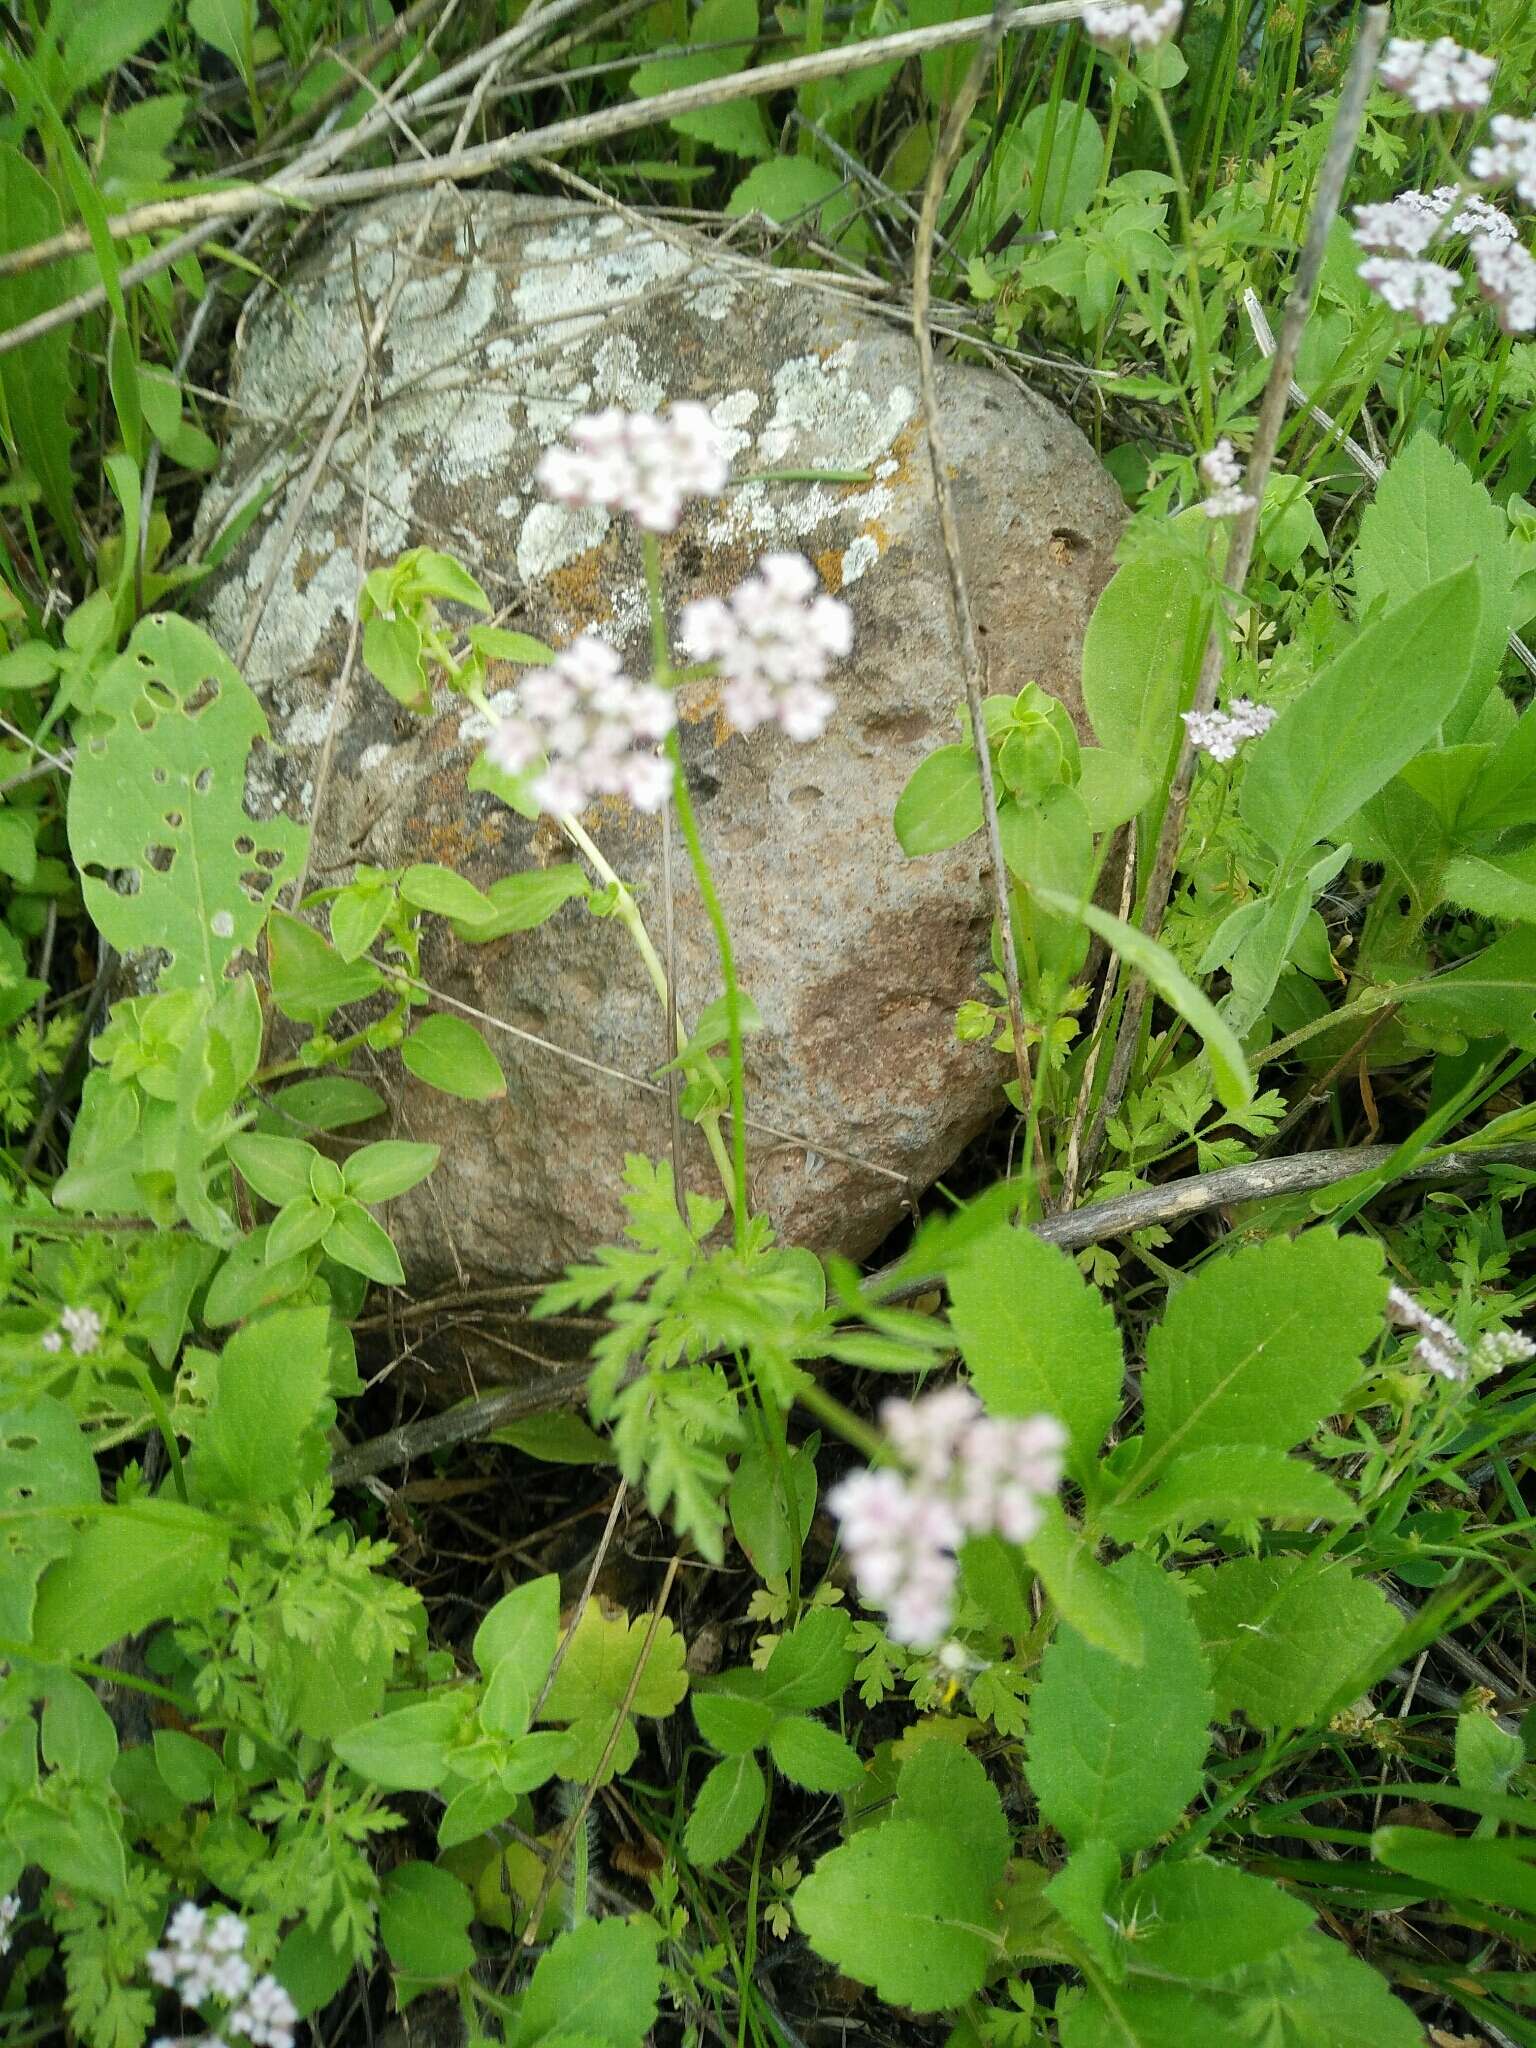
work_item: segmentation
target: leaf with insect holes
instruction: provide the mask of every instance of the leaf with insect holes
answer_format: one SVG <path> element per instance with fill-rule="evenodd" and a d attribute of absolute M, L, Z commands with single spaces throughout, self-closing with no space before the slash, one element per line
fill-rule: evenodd
<path fill-rule="evenodd" d="M 1302 1557 L 1241 1558 L 1190 1574 L 1195 1620 L 1209 1658 L 1217 1710 L 1224 1717 L 1240 1710 L 1255 1727 L 1279 1730 L 1305 1724 L 1339 1698 L 1379 1675 L 1370 1668 L 1396 1637 L 1400 1625 L 1383 1593 L 1339 1564 L 1318 1572 Z"/>
<path fill-rule="evenodd" d="M 104 671 L 69 788 L 68 832 L 88 911 L 104 937 L 122 952 L 163 950 L 162 990 L 218 984 L 236 953 L 253 946 L 275 892 L 303 859 L 308 833 L 286 817 L 257 822 L 247 814 L 244 798 L 247 757 L 254 742 L 270 737 L 265 715 L 233 665 L 206 633 L 175 614 L 159 614 L 139 621 L 123 653 Z"/>

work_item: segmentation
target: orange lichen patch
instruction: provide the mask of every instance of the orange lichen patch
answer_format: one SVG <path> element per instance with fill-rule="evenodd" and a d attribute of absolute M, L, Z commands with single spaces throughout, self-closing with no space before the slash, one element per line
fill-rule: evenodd
<path fill-rule="evenodd" d="M 462 871 L 479 857 L 496 850 L 506 833 L 505 813 L 491 812 L 476 823 L 470 824 L 459 818 L 442 819 L 417 815 L 408 822 L 408 843 L 421 846 L 424 858 Z"/>
<path fill-rule="evenodd" d="M 680 720 L 685 724 L 699 725 L 713 714 L 719 714 L 721 707 L 721 693 L 719 683 L 708 681 L 686 686 L 678 695 L 678 711 Z"/>
<path fill-rule="evenodd" d="M 606 550 L 599 546 L 590 549 L 562 568 L 550 572 L 545 581 L 551 596 L 564 617 L 587 625 L 605 622 L 612 617 L 612 601 L 602 584 Z"/>
<path fill-rule="evenodd" d="M 839 547 L 831 547 L 814 556 L 814 563 L 825 589 L 835 595 L 842 588 L 842 568 L 843 550 Z"/>

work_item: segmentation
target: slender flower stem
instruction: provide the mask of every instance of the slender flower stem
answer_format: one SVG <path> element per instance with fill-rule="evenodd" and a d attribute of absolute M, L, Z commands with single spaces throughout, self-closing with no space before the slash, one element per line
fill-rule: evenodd
<path fill-rule="evenodd" d="M 748 1217 L 746 1184 L 744 1074 L 740 997 L 731 938 L 701 840 L 685 777 L 675 728 L 665 744 L 676 773 L 673 795 L 678 821 L 716 944 L 721 967 L 727 1021 L 731 1115 L 731 1160 L 736 1250 L 746 1251 Z"/>

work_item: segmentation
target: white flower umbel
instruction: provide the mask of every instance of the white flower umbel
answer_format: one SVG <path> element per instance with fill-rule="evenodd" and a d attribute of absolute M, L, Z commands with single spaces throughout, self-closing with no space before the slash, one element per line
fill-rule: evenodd
<path fill-rule="evenodd" d="M 1153 48 L 1170 39 L 1179 28 L 1183 12 L 1183 0 L 1131 0 L 1091 0 L 1083 9 L 1082 26 L 1089 39 L 1100 47 L 1112 48 L 1127 45 L 1134 49 Z"/>
<path fill-rule="evenodd" d="M 703 405 L 682 401 L 663 416 L 627 413 L 615 408 L 576 418 L 568 429 L 570 444 L 548 448 L 534 472 L 539 485 L 552 499 L 572 507 L 597 507 L 631 516 L 643 529 L 659 534 L 674 530 L 689 496 L 715 496 L 730 479 L 724 439 Z"/>
<path fill-rule="evenodd" d="M 1356 242 L 1362 250 L 1406 257 L 1420 257 L 1441 234 L 1450 207 L 1439 203 L 1439 197 L 1406 191 L 1393 200 L 1354 207 Z"/>
<path fill-rule="evenodd" d="M 184 2005 L 197 2008 L 214 1999 L 228 2008 L 216 2031 L 199 2037 L 196 2048 L 225 2048 L 226 2042 L 244 2041 L 256 2048 L 292 2048 L 299 2015 L 290 1996 L 272 1975 L 256 1977 L 243 1952 L 247 1937 L 246 1923 L 235 1913 L 212 1915 L 188 1901 L 177 1907 L 166 1926 L 163 1946 L 148 1953 L 145 1966 L 152 1982 L 175 1993 Z"/>
<path fill-rule="evenodd" d="M 4 1956 L 11 1946 L 15 1926 L 21 1910 L 21 1900 L 18 1894 L 11 1893 L 0 1897 L 0 1957 Z"/>
<path fill-rule="evenodd" d="M 71 1307 L 63 1310 L 59 1317 L 61 1331 L 69 1340 L 71 1351 L 77 1356 L 89 1355 L 98 1348 L 104 1327 L 102 1317 L 94 1309 L 87 1307 Z"/>
<path fill-rule="evenodd" d="M 1402 96 L 1421 114 L 1476 111 L 1487 104 L 1497 60 L 1459 46 L 1452 38 L 1443 36 L 1430 43 L 1397 37 L 1389 40 L 1378 68 L 1379 79 L 1390 90 Z"/>
<path fill-rule="evenodd" d="M 1485 238 L 1498 242 L 1514 242 L 1517 238 L 1516 226 L 1506 213 L 1477 194 L 1463 195 L 1454 186 L 1438 187 L 1431 197 L 1432 203 L 1439 205 L 1448 219 L 1447 224 L 1449 233 Z"/>
<path fill-rule="evenodd" d="M 820 737 L 835 707 L 835 697 L 821 685 L 833 661 L 848 654 L 852 645 L 852 615 L 847 605 L 820 590 L 815 570 L 802 555 L 776 552 L 761 559 L 757 569 L 724 600 L 712 597 L 685 605 L 680 619 L 683 644 L 694 661 L 713 664 L 724 680 L 722 702 L 727 718 L 745 733 L 770 720 L 776 721 L 791 739 L 804 742 Z"/>
<path fill-rule="evenodd" d="M 1243 489 L 1244 468 L 1237 458 L 1230 439 L 1224 437 L 1199 459 L 1199 468 L 1208 493 L 1201 508 L 1210 519 L 1232 518 L 1254 509 L 1257 499 Z"/>
<path fill-rule="evenodd" d="M 252 1984 L 243 2004 L 230 2014 L 225 2024 L 231 2033 L 242 2036 L 257 2048 L 292 2048 L 295 2027 L 299 2017 L 296 2007 L 284 1988 L 271 1975 L 263 1975 Z"/>
<path fill-rule="evenodd" d="M 1422 325 L 1444 324 L 1454 316 L 1456 295 L 1463 281 L 1458 273 L 1435 262 L 1383 255 L 1370 258 L 1358 267 L 1358 276 L 1394 310 L 1411 315 Z"/>
<path fill-rule="evenodd" d="M 1472 242 L 1471 251 L 1481 294 L 1494 307 L 1500 327 L 1509 336 L 1536 332 L 1536 260 L 1517 243 L 1480 235 Z"/>
<path fill-rule="evenodd" d="M 880 1413 L 886 1436 L 911 1468 L 906 1476 L 889 1469 L 859 1471 L 845 1479 L 828 1495 L 863 1598 L 887 1608 L 892 1639 L 925 1649 L 937 1643 L 949 1628 L 958 1573 L 957 1551 L 968 1536 L 996 1533 L 1013 1542 L 1027 1542 L 1040 1527 L 1044 1502 L 1059 1488 L 1067 1433 L 1054 1417 L 1041 1415 L 1019 1421 L 988 1418 L 977 1398 L 962 1387 L 946 1387 L 912 1404 L 887 1400 Z"/>
<path fill-rule="evenodd" d="M 1208 713 L 1190 712 L 1182 714 L 1192 747 L 1221 762 L 1230 762 L 1246 741 L 1259 737 L 1269 729 L 1278 713 L 1271 707 L 1259 705 L 1246 698 L 1238 698 L 1224 711 L 1214 710 Z"/>
<path fill-rule="evenodd" d="M 1493 143 L 1474 149 L 1469 160 L 1471 175 L 1480 182 L 1497 185 L 1511 185 L 1525 205 L 1536 206 L 1536 120 L 1500 115 L 1494 117 L 1490 124 Z"/>
<path fill-rule="evenodd" d="M 514 711 L 495 725 L 486 746 L 486 757 L 505 774 L 521 775 L 545 755 L 548 764 L 531 786 L 534 800 L 554 815 L 576 815 L 599 795 L 622 795 L 638 810 L 655 811 L 665 803 L 672 789 L 672 764 L 653 751 L 677 721 L 671 694 L 653 684 L 637 684 L 623 672 L 620 655 L 598 636 L 583 634 L 545 667 L 528 672 L 517 687 Z"/>

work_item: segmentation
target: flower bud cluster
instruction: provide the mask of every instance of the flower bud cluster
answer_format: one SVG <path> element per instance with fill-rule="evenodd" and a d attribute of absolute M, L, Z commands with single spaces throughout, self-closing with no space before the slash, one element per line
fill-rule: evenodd
<path fill-rule="evenodd" d="M 1243 489 L 1244 469 L 1236 456 L 1231 440 L 1224 437 L 1199 459 L 1199 470 L 1209 490 L 1202 507 L 1207 517 L 1216 519 L 1236 517 L 1256 507 L 1257 499 Z"/>
<path fill-rule="evenodd" d="M 1091 0 L 1082 13 L 1083 30 L 1090 40 L 1101 47 L 1114 47 L 1127 44 L 1136 50 L 1153 48 L 1171 38 L 1179 28 L 1183 12 L 1183 0 Z"/>
<path fill-rule="evenodd" d="M 1408 101 L 1420 113 L 1473 112 L 1487 104 L 1497 61 L 1461 46 L 1444 35 L 1431 43 L 1398 37 L 1389 40 L 1377 71 L 1383 85 Z"/>
<path fill-rule="evenodd" d="M 958 1550 L 968 1537 L 995 1533 L 1012 1542 L 1026 1542 L 1041 1526 L 1042 1503 L 1059 1488 L 1067 1433 L 1057 1419 L 1044 1414 L 1018 1421 L 988 1417 L 976 1397 L 963 1387 L 947 1387 L 910 1404 L 894 1400 L 883 1403 L 880 1417 L 890 1443 L 911 1468 L 906 1476 L 892 1469 L 865 1470 L 849 1475 L 828 1495 L 863 1598 L 887 1608 L 891 1638 L 918 1648 L 929 1648 L 943 1638 L 951 1619 L 958 1576 Z"/>
<path fill-rule="evenodd" d="M 803 556 L 793 553 L 769 553 L 727 599 L 709 598 L 687 604 L 681 615 L 681 639 L 692 659 L 714 664 L 724 679 L 722 701 L 726 716 L 743 733 L 775 719 L 791 739 L 804 742 L 820 737 L 836 703 L 822 684 L 832 661 L 848 654 L 852 645 L 852 614 L 846 604 L 820 590 L 815 570 Z"/>
<path fill-rule="evenodd" d="M 641 527 L 656 534 L 673 531 L 688 497 L 717 495 L 730 479 L 724 439 L 704 405 L 681 401 L 663 416 L 627 413 L 614 408 L 576 418 L 569 429 L 570 445 L 546 449 L 535 472 L 539 485 L 555 501 L 573 507 L 596 507 L 631 516 Z"/>
<path fill-rule="evenodd" d="M 672 789 L 673 765 L 653 750 L 677 722 L 672 695 L 654 684 L 637 684 L 623 672 L 619 653 L 595 635 L 583 634 L 545 667 L 530 671 L 517 686 L 514 711 L 497 722 L 485 747 L 488 760 L 505 774 L 520 775 L 545 755 L 548 763 L 532 785 L 531 795 L 542 808 L 557 815 L 577 814 L 599 795 L 621 795 L 641 811 L 654 811 L 664 804 Z"/>
<path fill-rule="evenodd" d="M 236 1914 L 227 1912 L 215 1916 L 187 1901 L 175 1908 L 166 1926 L 163 1946 L 148 1952 L 145 1966 L 153 1983 L 174 1991 L 185 2005 L 199 2007 L 216 1998 L 229 2008 L 217 2031 L 201 2037 L 196 2048 L 226 2048 L 226 2043 L 239 2038 L 257 2048 L 291 2048 L 299 2015 L 286 1989 L 271 1975 L 256 1976 L 243 1953 L 247 1935 L 246 1923 Z M 156 2044 L 156 2048 L 174 2048 L 170 2037 Z"/>
<path fill-rule="evenodd" d="M 1273 723 L 1278 713 L 1271 707 L 1258 705 L 1244 696 L 1234 700 L 1226 711 L 1190 712 L 1182 714 L 1192 748 L 1206 752 L 1217 761 L 1230 762 L 1244 742 L 1262 735 Z"/>
<path fill-rule="evenodd" d="M 1427 1310 L 1400 1286 L 1392 1285 L 1387 1292 L 1387 1313 L 1394 1323 L 1419 1334 L 1412 1356 L 1421 1367 L 1453 1382 L 1480 1381 L 1536 1357 L 1536 1342 L 1520 1331 L 1488 1331 L 1467 1346 L 1449 1323 Z"/>

